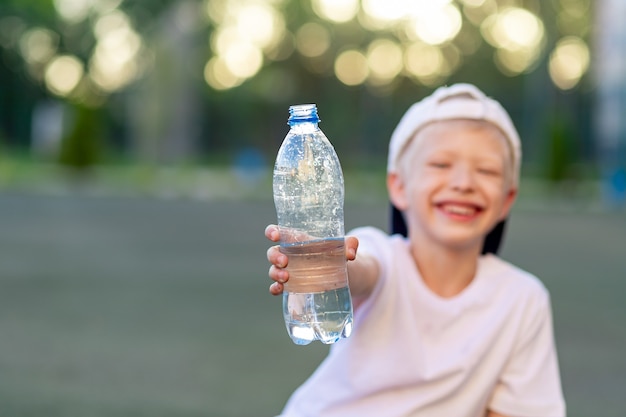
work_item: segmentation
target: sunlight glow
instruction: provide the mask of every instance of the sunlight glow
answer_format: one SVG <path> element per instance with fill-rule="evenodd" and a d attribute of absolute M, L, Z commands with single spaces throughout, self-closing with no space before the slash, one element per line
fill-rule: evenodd
<path fill-rule="evenodd" d="M 105 14 L 98 18 L 93 27 L 93 32 L 97 39 L 102 39 L 106 37 L 109 33 L 119 29 L 125 29 L 130 28 L 130 22 L 128 16 L 124 13 L 118 10 L 111 11 L 113 12 Z"/>
<path fill-rule="evenodd" d="M 240 41 L 239 32 L 233 27 L 221 27 L 214 32 L 211 38 L 211 48 L 216 55 L 222 55 L 227 53 L 231 46 L 233 44 Z"/>
<path fill-rule="evenodd" d="M 461 0 L 461 3 L 470 7 L 477 8 L 477 7 L 481 7 L 485 2 L 485 0 Z"/>
<path fill-rule="evenodd" d="M 265 51 L 265 55 L 268 60 L 277 61 L 281 61 L 289 58 L 295 49 L 295 37 L 291 33 L 286 31 L 280 40 Z"/>
<path fill-rule="evenodd" d="M 487 17 L 497 13 L 498 7 L 496 0 L 462 0 L 463 6 L 463 14 L 467 20 L 477 27 L 479 27 Z"/>
<path fill-rule="evenodd" d="M 566 37 L 559 41 L 550 56 L 549 65 L 549 70 L 550 76 L 555 85 L 563 90 L 567 90 L 576 86 L 588 69 L 590 56 L 588 48 L 586 44 L 582 39 L 575 37 Z"/>
<path fill-rule="evenodd" d="M 325 53 L 331 45 L 331 39 L 329 31 L 321 25 L 316 23 L 306 23 L 296 32 L 296 47 L 299 53 L 308 57 L 316 57 Z"/>
<path fill-rule="evenodd" d="M 219 57 L 212 57 L 206 65 L 204 71 L 204 78 L 208 85 L 217 90 L 223 90 L 232 88 L 240 85 L 243 81 L 243 79 L 234 75 L 233 74 L 226 65 L 224 61 Z"/>
<path fill-rule="evenodd" d="M 367 59 L 370 72 L 370 79 L 375 84 L 384 84 L 388 83 L 402 71 L 403 67 L 403 54 L 402 50 L 398 44 L 388 39 L 380 39 L 372 42 L 369 47 L 367 53 Z"/>
<path fill-rule="evenodd" d="M 26 61 L 30 64 L 42 64 L 47 62 L 56 52 L 59 38 L 57 34 L 47 29 L 36 27 L 25 32 L 20 39 L 19 45 L 20 47 L 20 51 Z"/>
<path fill-rule="evenodd" d="M 459 33 L 462 23 L 462 17 L 460 12 L 457 7 L 453 4 L 437 1 L 424 3 L 420 7 L 416 9 L 412 17 L 412 23 L 409 27 L 410 34 L 414 34 L 419 39 L 426 43 L 433 45 L 439 45 L 451 40 Z"/>
<path fill-rule="evenodd" d="M 352 20 L 356 15 L 359 9 L 359 0 L 312 0 L 312 6 L 315 13 L 320 17 L 327 20 L 338 23 L 346 22 Z"/>
<path fill-rule="evenodd" d="M 448 64 L 440 48 L 435 46 L 430 45 L 419 42 L 411 44 L 405 51 L 404 58 L 405 67 L 408 73 L 415 78 L 421 83 L 425 85 L 432 86 L 438 82 L 449 72 Z"/>
<path fill-rule="evenodd" d="M 94 52 L 89 63 L 89 69 L 90 75 L 94 82 L 106 92 L 112 92 L 118 90 L 133 81 L 138 74 L 137 56 L 143 44 L 141 37 L 130 27 L 123 24 L 106 32 L 102 31 Z"/>
<path fill-rule="evenodd" d="M 102 14 L 108 13 L 114 11 L 122 2 L 122 0 L 99 0 L 92 3 L 92 7 L 97 13 Z"/>
<path fill-rule="evenodd" d="M 241 0 L 224 0 L 220 1 L 206 1 L 206 14 L 216 27 L 210 38 L 210 45 L 214 56 L 205 65 L 205 82 L 215 89 L 229 89 L 239 85 L 248 78 L 255 76 L 262 68 L 265 58 L 276 60 L 286 59 L 293 52 L 293 42 L 292 35 L 287 31 L 284 17 L 276 7 L 279 1 Z"/>
<path fill-rule="evenodd" d="M 212 39 L 212 48 L 217 56 L 221 58 L 220 65 L 223 63 L 228 71 L 230 71 L 234 78 L 246 78 L 254 76 L 261 68 L 263 61 L 263 55 L 261 51 L 257 46 L 240 36 L 240 32 L 235 27 L 226 27 L 215 33 Z M 230 85 L 226 81 L 223 85 Z"/>
<path fill-rule="evenodd" d="M 405 61 L 406 69 L 412 74 L 418 77 L 432 77 L 440 71 L 444 60 L 441 50 L 439 48 L 425 44 L 415 43 L 408 47 L 405 52 Z"/>
<path fill-rule="evenodd" d="M 68 96 L 76 87 L 82 78 L 84 72 L 82 62 L 76 57 L 69 55 L 62 55 L 54 58 L 46 68 L 44 77 L 47 88 L 55 94 L 63 97 Z"/>
<path fill-rule="evenodd" d="M 539 58 L 545 39 L 545 31 L 542 21 L 530 11 L 519 8 L 506 8 L 502 12 L 492 15 L 484 20 L 481 26 L 481 32 L 486 41 L 498 49 L 495 56 L 496 62 L 503 72 L 514 75 L 527 71 Z"/>
<path fill-rule="evenodd" d="M 348 50 L 341 53 L 335 60 L 334 69 L 336 77 L 343 83 L 349 86 L 354 86 L 362 84 L 367 78 L 369 74 L 368 63 L 367 58 L 360 52 L 356 50 Z"/>
<path fill-rule="evenodd" d="M 381 24 L 381 26 L 389 25 L 389 24 L 403 19 L 407 16 L 410 5 L 410 0 L 362 0 L 362 7 L 367 17 Z"/>
<path fill-rule="evenodd" d="M 494 46 L 499 48 L 503 48 L 513 51 L 526 48 L 536 48 L 540 43 L 544 36 L 544 29 L 543 24 L 539 18 L 527 10 L 518 8 L 508 8 L 498 14 L 493 15 L 486 19 L 482 28 L 486 40 Z"/>
<path fill-rule="evenodd" d="M 276 12 L 276 10 L 261 3 L 257 4 L 253 3 L 242 6 L 237 16 L 236 23 L 237 31 L 242 38 L 252 43 L 261 48 L 265 48 L 278 42 L 278 37 L 283 35 L 285 25 L 283 17 Z"/>
<path fill-rule="evenodd" d="M 60 17 L 64 20 L 70 23 L 77 23 L 85 20 L 96 0 L 54 0 L 53 3 Z"/>
<path fill-rule="evenodd" d="M 263 53 L 255 45 L 242 41 L 232 43 L 227 51 L 222 56 L 225 64 L 228 69 L 234 76 L 242 78 L 248 78 L 254 76 L 260 69 L 263 63 Z"/>
<path fill-rule="evenodd" d="M 494 47 L 493 57 L 496 65 L 504 74 L 513 76 L 532 70 L 538 63 L 546 43 L 545 28 L 540 18 L 516 0 L 501 3 L 497 0 L 310 0 L 310 6 L 315 15 L 291 33 L 287 28 L 284 6 L 285 0 L 203 0 L 207 17 L 214 28 L 210 37 L 211 59 L 205 66 L 205 78 L 208 84 L 218 89 L 232 88 L 257 75 L 266 64 L 286 59 L 295 51 L 307 58 L 303 63 L 310 72 L 327 75 L 331 69 L 339 80 L 347 85 L 391 86 L 398 77 L 404 76 L 426 85 L 442 82 L 462 65 L 462 61 L 476 52 L 484 40 Z M 362 31 L 354 31 L 344 23 L 355 20 L 361 25 Z M 370 36 L 385 37 L 371 42 L 365 51 L 363 45 L 370 40 Z M 347 45 L 343 52 L 337 50 L 337 45 Z M 59 1 L 95 1 L 91 0 L 54 0 Z"/>

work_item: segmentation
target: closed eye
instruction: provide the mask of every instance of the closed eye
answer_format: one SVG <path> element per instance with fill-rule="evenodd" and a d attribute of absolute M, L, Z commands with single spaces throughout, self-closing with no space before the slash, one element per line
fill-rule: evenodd
<path fill-rule="evenodd" d="M 429 166 L 433 168 L 444 169 L 450 167 L 451 164 L 446 162 L 438 161 L 432 161 L 428 163 L 428 167 Z"/>
<path fill-rule="evenodd" d="M 486 168 L 480 168 L 479 167 L 478 172 L 485 175 L 494 176 L 500 176 L 501 174 L 501 172 L 500 171 L 496 169 Z"/>

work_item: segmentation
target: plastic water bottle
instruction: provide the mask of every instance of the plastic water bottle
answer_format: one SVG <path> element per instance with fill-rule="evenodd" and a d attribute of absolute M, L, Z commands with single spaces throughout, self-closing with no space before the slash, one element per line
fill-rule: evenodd
<path fill-rule="evenodd" d="M 315 104 L 290 105 L 289 131 L 278 152 L 273 173 L 273 192 L 280 233 L 280 250 L 288 256 L 289 281 L 285 283 L 283 298 L 283 314 L 288 333 L 295 344 L 304 345 L 316 340 L 329 344 L 350 336 L 353 317 L 351 297 L 348 286 L 344 236 L 344 183 L 342 170 L 333 146 L 318 126 L 317 108 Z"/>

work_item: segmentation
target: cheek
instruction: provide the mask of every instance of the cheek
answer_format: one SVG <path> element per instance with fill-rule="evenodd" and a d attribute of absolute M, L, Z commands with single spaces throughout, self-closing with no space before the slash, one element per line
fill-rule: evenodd
<path fill-rule="evenodd" d="M 507 195 L 507 190 L 508 188 L 504 182 L 496 182 L 498 183 L 493 183 L 483 188 L 489 196 L 490 200 L 499 207 L 501 207 L 505 204 Z"/>
<path fill-rule="evenodd" d="M 415 207 L 422 206 L 428 204 L 429 200 L 439 187 L 437 185 L 441 182 L 432 176 L 425 175 L 425 176 L 416 177 L 410 182 L 406 188 L 406 194 L 409 204 Z"/>

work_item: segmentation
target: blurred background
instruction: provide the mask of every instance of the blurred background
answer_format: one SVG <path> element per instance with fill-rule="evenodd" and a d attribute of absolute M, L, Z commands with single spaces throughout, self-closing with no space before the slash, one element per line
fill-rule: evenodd
<path fill-rule="evenodd" d="M 524 153 L 520 194 L 502 255 L 539 275 L 552 293 L 557 340 L 570 416 L 625 417 L 626 359 L 626 308 L 620 297 L 626 290 L 626 99 L 626 1 L 610 0 L 4 0 L 0 3 L 0 380 L 0 416 L 260 416 L 277 414 L 291 391 L 311 372 L 327 350 L 324 346 L 292 347 L 283 327 L 279 299 L 269 297 L 264 226 L 275 221 L 271 196 L 271 173 L 274 157 L 286 132 L 290 104 L 317 103 L 322 128 L 337 150 L 346 178 L 346 227 L 368 224 L 388 227 L 384 177 L 388 137 L 407 107 L 441 85 L 471 81 L 507 107 L 522 137 Z"/>

